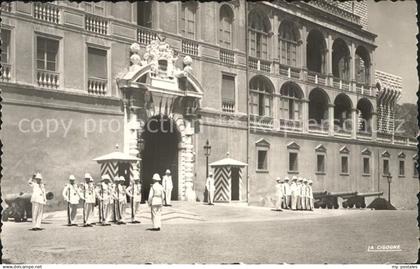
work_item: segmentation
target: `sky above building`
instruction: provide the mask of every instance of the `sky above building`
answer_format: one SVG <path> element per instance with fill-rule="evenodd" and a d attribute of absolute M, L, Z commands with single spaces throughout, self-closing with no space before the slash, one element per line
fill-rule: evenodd
<path fill-rule="evenodd" d="M 376 42 L 378 47 L 375 52 L 376 69 L 403 77 L 403 93 L 399 103 L 416 103 L 417 99 L 416 93 L 418 89 L 417 64 L 417 42 L 416 35 L 418 31 L 416 21 L 416 13 L 417 7 L 415 1 L 401 1 L 395 2 L 387 1 L 375 2 L 372 0 L 368 0 L 368 10 L 369 18 L 368 26 L 370 31 L 378 35 Z"/>

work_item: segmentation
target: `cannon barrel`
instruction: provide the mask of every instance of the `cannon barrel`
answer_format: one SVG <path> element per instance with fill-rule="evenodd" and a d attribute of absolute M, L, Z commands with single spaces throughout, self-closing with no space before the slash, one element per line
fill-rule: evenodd
<path fill-rule="evenodd" d="M 313 196 L 315 200 L 316 199 L 324 196 L 327 195 L 327 191 L 322 191 L 324 192 L 313 192 Z"/>
<path fill-rule="evenodd" d="M 373 192 L 369 193 L 358 193 L 357 196 L 369 197 L 374 196 L 382 196 L 383 194 L 383 192 Z"/>
<path fill-rule="evenodd" d="M 6 203 L 6 204 L 10 206 L 13 203 L 18 200 L 26 200 L 30 201 L 31 197 L 31 194 L 29 193 L 20 193 L 16 194 L 8 194 L 4 196 L 4 200 Z"/>
<path fill-rule="evenodd" d="M 357 194 L 357 192 L 329 192 L 328 195 L 333 196 L 340 197 L 344 197 L 342 198 L 347 197 L 356 196 Z"/>

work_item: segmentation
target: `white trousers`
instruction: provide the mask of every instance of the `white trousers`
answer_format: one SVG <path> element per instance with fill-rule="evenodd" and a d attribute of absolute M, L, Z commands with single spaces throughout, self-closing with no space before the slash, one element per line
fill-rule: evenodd
<path fill-rule="evenodd" d="M 118 221 L 122 221 L 124 218 L 125 214 L 126 204 L 125 202 L 121 202 L 120 200 L 119 204 L 116 200 L 116 210 L 119 210 L 117 211 L 116 212 L 116 218 Z"/>
<path fill-rule="evenodd" d="M 70 223 L 73 224 L 75 223 L 76 218 L 77 214 L 77 210 L 78 204 L 70 204 Z"/>
<path fill-rule="evenodd" d="M 214 200 L 214 190 L 208 190 L 208 202 L 211 204 L 213 204 Z"/>
<path fill-rule="evenodd" d="M 161 228 L 161 210 L 162 206 L 160 205 L 152 205 L 151 208 L 151 217 L 153 225 L 153 228 Z"/>
<path fill-rule="evenodd" d="M 84 204 L 85 216 L 85 220 L 86 224 L 91 224 L 93 222 L 92 220 L 94 213 L 93 214 L 95 204 L 93 203 L 86 203 Z"/>
<path fill-rule="evenodd" d="M 113 215 L 113 203 L 109 203 L 109 202 L 107 203 L 103 203 L 103 212 L 104 216 L 103 217 L 105 221 L 105 223 L 112 221 Z"/>
<path fill-rule="evenodd" d="M 165 197 L 165 203 L 166 205 L 170 205 L 171 203 L 171 199 L 172 189 L 169 189 L 164 191 Z"/>
<path fill-rule="evenodd" d="M 304 210 L 308 209 L 306 207 L 306 197 L 302 196 L 301 197 L 301 206 L 303 210 Z"/>
<path fill-rule="evenodd" d="M 40 228 L 41 226 L 42 217 L 43 213 L 43 209 L 44 205 L 36 202 L 32 202 L 32 220 L 33 228 Z"/>
<path fill-rule="evenodd" d="M 137 220 L 136 216 L 138 213 L 140 206 L 140 201 L 136 201 L 134 202 L 133 203 L 133 216 L 131 217 L 132 221 L 133 221 Z M 131 203 L 130 205 L 130 216 L 131 214 Z"/>
<path fill-rule="evenodd" d="M 297 200 L 298 197 L 296 195 L 292 195 L 291 198 L 291 206 L 292 210 L 296 210 L 297 208 L 297 202 L 298 198 Z"/>

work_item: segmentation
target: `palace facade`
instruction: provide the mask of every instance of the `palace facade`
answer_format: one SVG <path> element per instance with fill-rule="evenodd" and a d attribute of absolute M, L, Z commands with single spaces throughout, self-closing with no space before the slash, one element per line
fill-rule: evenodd
<path fill-rule="evenodd" d="M 96 2 L 79 3 L 66 1 L 1 3 L 2 73 L 1 81 L 3 113 L 2 121 L 3 169 L 2 189 L 4 193 L 28 191 L 26 183 L 33 171 L 41 171 L 50 190 L 57 194 L 52 207 L 61 207 L 63 203 L 59 194 L 69 175 L 74 173 L 79 180 L 88 171 L 98 180 L 101 172 L 94 158 L 114 151 L 117 143 L 121 152 L 143 158 L 132 170 L 139 170 L 145 187 L 145 196 L 152 174 L 171 169 L 174 181 L 174 199 L 195 199 L 203 201 L 206 172 L 206 152 L 210 163 L 228 157 L 247 164 L 240 169 L 231 169 L 232 179 L 217 186 L 216 200 L 270 206 L 276 177 L 295 176 L 307 177 L 314 181 L 314 191 L 355 192 L 384 192 L 385 199 L 391 189 L 391 202 L 398 208 L 415 208 L 419 186 L 416 164 L 417 158 L 416 139 L 402 137 L 395 131 L 394 106 L 402 93 L 402 78 L 375 69 L 376 35 L 367 29 L 368 12 L 366 2 L 313 1 L 309 2 L 250 2 L 236 0 L 225 2 Z M 208 140 L 212 152 L 204 148 Z"/>

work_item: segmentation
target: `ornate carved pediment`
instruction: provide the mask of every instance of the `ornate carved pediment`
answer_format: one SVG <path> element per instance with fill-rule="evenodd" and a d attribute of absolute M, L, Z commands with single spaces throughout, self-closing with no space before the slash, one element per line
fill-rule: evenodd
<path fill-rule="evenodd" d="M 406 157 L 405 153 L 404 152 L 400 152 L 398 155 L 399 158 L 401 158 L 405 159 Z"/>
<path fill-rule="evenodd" d="M 118 85 L 125 95 L 130 95 L 134 92 L 141 90 L 145 98 L 136 98 L 134 102 L 139 107 L 146 109 L 149 116 L 153 116 L 158 114 L 167 115 L 171 115 L 178 104 L 182 106 L 178 109 L 180 113 L 194 117 L 197 113 L 203 93 L 202 88 L 198 80 L 194 77 L 192 65 L 193 59 L 188 55 L 178 60 L 178 55 L 166 41 L 164 37 L 160 36 L 157 40 L 152 40 L 146 48 L 142 47 L 137 43 L 133 43 L 130 47 L 131 55 L 130 57 L 131 65 L 129 69 L 121 79 L 117 80 Z"/>

